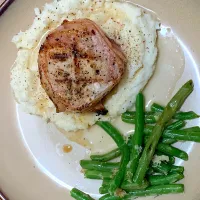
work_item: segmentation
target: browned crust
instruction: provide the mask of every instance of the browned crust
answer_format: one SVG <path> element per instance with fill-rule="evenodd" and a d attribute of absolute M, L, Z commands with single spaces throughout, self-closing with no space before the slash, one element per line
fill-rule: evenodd
<path fill-rule="evenodd" d="M 64 20 L 63 24 L 50 34 L 47 37 L 44 43 L 40 48 L 38 61 L 41 84 L 56 107 L 58 112 L 63 112 L 68 111 L 73 112 L 82 112 L 94 110 L 96 106 L 99 107 L 99 103 L 120 81 L 125 69 L 125 63 L 126 59 L 119 46 L 114 41 L 110 40 L 100 28 L 93 21 L 86 19 L 78 19 L 80 20 L 68 21 Z M 95 84 L 99 85 L 100 89 L 95 90 L 94 88 Z M 101 87 L 103 88 L 101 92 Z"/>

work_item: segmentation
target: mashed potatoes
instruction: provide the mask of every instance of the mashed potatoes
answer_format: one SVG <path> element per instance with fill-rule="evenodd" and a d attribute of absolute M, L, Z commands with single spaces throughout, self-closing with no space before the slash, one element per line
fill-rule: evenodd
<path fill-rule="evenodd" d="M 41 116 L 46 120 L 50 120 L 60 128 L 66 131 L 75 131 L 81 129 L 85 129 L 94 124 L 98 119 L 111 120 L 131 107 L 134 103 L 136 94 L 145 86 L 152 75 L 154 70 L 157 53 L 156 43 L 158 23 L 150 14 L 146 14 L 144 11 L 137 7 L 127 3 L 121 3 L 116 1 L 96 0 L 56 0 L 52 3 L 46 4 L 42 12 L 36 8 L 35 11 L 36 16 L 33 24 L 26 32 L 21 32 L 12 39 L 19 50 L 15 65 L 12 70 L 11 75 L 11 85 L 14 91 L 16 99 L 25 112 Z M 127 68 L 124 76 L 120 83 L 106 98 L 105 105 L 109 112 L 107 116 L 100 117 L 93 113 L 82 114 L 72 113 L 56 113 L 56 108 L 45 92 L 41 85 L 40 80 L 37 61 L 39 49 L 43 41 L 50 31 L 53 30 L 61 24 L 64 19 L 71 20 L 79 18 L 87 18 L 96 22 L 105 32 L 110 38 L 114 40 L 120 45 L 128 60 Z"/>

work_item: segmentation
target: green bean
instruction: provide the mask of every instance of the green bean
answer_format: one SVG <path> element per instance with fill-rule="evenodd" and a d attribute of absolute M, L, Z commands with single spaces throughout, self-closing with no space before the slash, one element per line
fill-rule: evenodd
<path fill-rule="evenodd" d="M 129 166 L 126 171 L 126 178 L 130 180 L 133 178 L 133 174 L 134 174 L 137 168 L 138 162 L 141 154 L 143 142 L 144 122 L 144 98 L 142 94 L 140 93 L 139 93 L 136 98 L 136 117 L 135 130 L 134 137 L 132 137 L 131 144 L 132 145 L 130 157 Z"/>
<path fill-rule="evenodd" d="M 188 111 L 190 112 L 182 112 L 176 113 L 173 117 L 174 119 L 185 120 L 189 120 L 199 118 L 199 114 L 198 116 L 195 112 L 192 111 Z M 156 112 L 162 112 L 164 111 L 164 107 L 158 104 L 154 103 L 151 107 L 151 111 Z"/>
<path fill-rule="evenodd" d="M 144 133 L 145 135 L 149 135 L 152 134 L 152 133 L 154 126 L 148 125 L 146 125 L 144 129 Z"/>
<path fill-rule="evenodd" d="M 112 173 L 113 172 L 102 172 L 94 170 L 86 170 L 84 174 L 85 176 L 85 178 L 90 179 L 105 180 L 103 179 L 109 180 L 113 179 L 117 171 Z"/>
<path fill-rule="evenodd" d="M 149 140 L 147 144 L 146 144 L 141 157 L 139 163 L 137 170 L 134 176 L 134 182 L 141 184 L 144 179 L 146 173 L 148 169 L 150 163 L 153 157 L 158 143 L 162 135 L 163 130 L 166 125 L 180 108 L 183 104 L 188 96 L 190 95 L 193 90 L 194 86 L 192 81 L 191 80 L 184 84 L 181 88 L 171 100 L 165 108 L 161 116 L 158 121 L 153 130 L 153 134 L 151 135 Z"/>
<path fill-rule="evenodd" d="M 199 114 L 198 116 L 195 112 L 192 111 L 188 111 L 190 112 L 180 112 L 176 113 L 173 117 L 174 119 L 183 120 L 189 120 L 199 118 Z M 151 110 L 154 112 L 162 112 L 164 111 L 164 107 L 158 104 L 154 103 L 151 107 Z"/>
<path fill-rule="evenodd" d="M 188 154 L 185 152 L 179 149 L 166 144 L 159 143 L 157 147 L 157 151 L 158 150 L 166 154 L 167 155 L 173 156 L 177 157 L 186 161 L 188 160 Z"/>
<path fill-rule="evenodd" d="M 120 156 L 121 154 L 121 152 L 119 148 L 115 149 L 108 153 L 101 155 L 92 155 L 90 156 L 91 160 L 95 161 L 106 162 L 114 159 Z"/>
<path fill-rule="evenodd" d="M 122 118 L 121 118 L 123 122 L 130 124 L 135 124 L 135 117 L 133 118 L 126 118 L 122 116 Z"/>
<path fill-rule="evenodd" d="M 177 121 L 165 127 L 166 130 L 178 130 L 184 127 L 185 127 L 186 123 L 185 121 L 180 120 L 178 121 Z M 144 133 L 145 135 L 149 135 L 152 134 L 152 133 L 154 126 L 148 125 L 146 125 L 144 129 Z"/>
<path fill-rule="evenodd" d="M 173 165 L 175 162 L 175 157 L 171 156 L 169 156 L 169 164 Z"/>
<path fill-rule="evenodd" d="M 109 185 L 102 185 L 99 189 L 99 193 L 102 194 L 107 194 L 108 192 Z"/>
<path fill-rule="evenodd" d="M 184 185 L 182 184 L 168 184 L 170 185 L 165 185 L 153 186 L 146 188 L 148 189 L 142 190 L 138 190 L 131 192 L 127 194 L 123 197 L 121 198 L 117 196 L 113 196 L 108 194 L 100 198 L 99 200 L 129 200 L 134 199 L 138 197 L 154 196 L 166 194 L 172 194 L 183 193 L 184 191 Z"/>
<path fill-rule="evenodd" d="M 110 136 L 115 142 L 119 148 L 119 149 L 124 146 L 126 145 L 126 143 L 123 137 L 119 131 L 112 125 L 109 122 L 105 121 L 98 121 L 96 124 L 102 128 L 109 136 L 110 134 Z"/>
<path fill-rule="evenodd" d="M 149 116 L 145 118 L 145 124 L 155 124 L 157 121 L 159 117 L 160 116 L 156 116 L 152 115 L 153 116 Z"/>
<path fill-rule="evenodd" d="M 200 142 L 200 132 L 195 132 L 180 130 L 172 130 L 170 131 L 166 131 L 163 133 L 163 137 L 174 139 L 176 140 L 187 141 Z"/>
<path fill-rule="evenodd" d="M 155 174 L 154 173 L 154 169 L 151 167 L 150 166 L 146 174 L 149 175 Z"/>
<path fill-rule="evenodd" d="M 110 185 L 110 182 L 112 181 L 104 179 L 102 185 Z"/>
<path fill-rule="evenodd" d="M 81 159 L 80 164 L 83 169 L 95 170 L 102 171 L 109 171 L 118 169 L 120 164 L 118 163 L 108 163 L 95 161 L 87 160 L 82 160 Z"/>
<path fill-rule="evenodd" d="M 121 120 L 127 123 L 135 124 L 136 120 L 135 122 L 136 118 L 136 111 L 132 112 L 128 111 L 124 113 L 123 113 L 121 117 L 123 119 Z M 160 113 L 148 112 L 146 112 L 144 113 L 145 117 L 145 123 L 148 124 L 153 124 L 157 121 L 160 116 Z"/>
<path fill-rule="evenodd" d="M 177 140 L 192 141 L 199 142 L 200 136 L 200 127 L 190 127 L 192 128 L 188 128 L 180 130 L 166 130 L 164 131 L 162 136 L 164 137 L 161 141 L 162 143 L 169 144 L 173 144 L 177 142 Z"/>
<path fill-rule="evenodd" d="M 186 128 L 181 130 L 182 131 L 187 131 L 196 132 L 200 132 L 200 127 L 199 126 L 195 126 L 195 127 Z"/>
<path fill-rule="evenodd" d="M 136 111 L 126 111 L 126 112 L 122 114 L 122 118 L 131 119 L 135 118 L 133 119 L 135 119 L 136 115 Z M 147 111 L 144 113 L 145 117 L 146 118 L 157 115 L 160 115 L 160 113 L 155 114 L 155 112 Z"/>
<path fill-rule="evenodd" d="M 127 144 L 130 150 L 132 149 L 132 140 L 134 136 L 135 135 L 130 135 L 128 138 Z"/>
<path fill-rule="evenodd" d="M 148 124 L 155 124 L 158 118 L 159 117 L 155 117 L 154 115 L 150 116 L 145 117 L 145 123 Z M 136 122 L 135 116 L 133 117 L 128 117 L 122 116 L 122 121 L 126 123 L 133 124 L 137 123 Z"/>
<path fill-rule="evenodd" d="M 171 145 L 169 144 L 173 144 L 177 142 L 179 142 L 175 139 L 169 138 L 160 138 L 162 139 L 158 142 L 160 143 L 167 144 Z M 145 136 L 144 139 L 144 144 L 147 144 L 149 140 L 150 137 L 149 136 Z"/>
<path fill-rule="evenodd" d="M 169 161 L 162 161 L 165 163 L 170 163 L 168 164 L 173 165 L 175 162 L 175 157 L 167 155 L 159 151 L 155 151 L 157 152 L 155 154 L 159 156 L 163 156 L 163 155 L 168 157 L 169 159 Z"/>
<path fill-rule="evenodd" d="M 126 190 L 124 191 L 129 192 L 131 191 L 145 189 L 149 186 L 149 182 L 145 179 L 140 185 L 135 183 L 126 181 L 126 182 L 124 181 L 121 186 L 121 189 Z M 99 190 L 100 194 L 104 194 L 108 193 L 108 188 L 110 181 L 108 182 L 105 183 L 105 181 L 102 186 Z"/>
<path fill-rule="evenodd" d="M 160 142 L 165 144 L 169 144 L 170 145 L 175 143 L 178 142 L 176 139 L 170 138 L 162 138 Z"/>
<path fill-rule="evenodd" d="M 109 186 L 111 182 L 111 180 L 103 180 L 102 186 L 99 188 L 99 193 L 102 194 L 107 194 L 108 192 Z"/>
<path fill-rule="evenodd" d="M 184 191 L 184 185 L 182 184 L 168 184 L 170 185 L 166 185 L 152 186 L 150 187 L 145 190 L 139 190 L 132 192 L 128 193 L 130 194 L 125 195 L 124 200 L 128 200 L 138 197 L 154 196 L 166 194 L 170 194 L 183 193 Z"/>
<path fill-rule="evenodd" d="M 177 173 L 173 173 L 166 176 L 167 175 L 159 175 L 149 176 L 149 180 L 148 178 L 150 184 L 153 185 L 162 185 L 171 184 L 176 182 L 184 178 L 184 175 L 182 174 Z"/>
<path fill-rule="evenodd" d="M 179 134 L 179 132 L 183 134 L 189 132 L 199 132 L 200 134 L 200 127 L 197 126 L 193 127 L 192 127 L 179 130 L 177 129 L 172 129 L 172 130 L 167 128 L 166 126 L 166 129 L 163 133 L 163 137 L 167 137 L 164 139 L 173 139 L 172 138 L 172 136 L 168 137 L 170 136 L 164 136 L 167 135 L 164 133 L 168 132 L 166 133 L 171 133 L 176 132 L 174 133 L 178 132 Z M 148 126 L 150 125 L 146 126 L 144 130 L 144 134 L 147 136 L 150 136 L 152 134 L 153 126 Z M 195 134 L 198 135 L 198 133 Z"/>
<path fill-rule="evenodd" d="M 107 194 L 105 195 L 98 200 L 122 200 L 122 198 L 118 196 L 113 196 L 109 194 Z"/>
<path fill-rule="evenodd" d="M 144 144 L 146 145 L 148 142 L 150 137 L 149 136 L 145 136 L 144 139 Z"/>
<path fill-rule="evenodd" d="M 184 173 L 184 167 L 182 166 L 176 166 L 172 165 L 170 172 L 171 173 Z"/>
<path fill-rule="evenodd" d="M 198 116 L 195 112 L 192 111 L 188 111 L 190 112 L 180 112 L 175 114 L 174 119 L 185 120 L 190 120 L 194 119 L 199 118 L 199 114 Z"/>
<path fill-rule="evenodd" d="M 182 120 L 177 120 L 179 121 L 176 121 L 166 127 L 166 129 L 171 130 L 178 130 L 184 127 L 185 127 L 186 123 L 186 122 Z"/>
<path fill-rule="evenodd" d="M 153 103 L 151 107 L 151 111 L 156 112 L 163 112 L 165 108 L 162 106 L 156 103 Z"/>
<path fill-rule="evenodd" d="M 166 129 L 173 130 L 171 129 L 175 129 L 177 130 L 183 128 L 186 124 L 186 122 L 182 120 L 177 120 L 179 121 L 174 122 L 171 124 L 167 126 L 166 125 Z M 155 124 L 158 120 L 160 116 L 160 114 L 156 113 L 154 113 L 154 114 L 146 116 L 145 119 L 145 123 L 148 124 Z M 130 117 L 132 116 L 127 117 L 126 115 L 122 117 L 122 121 L 123 121 L 130 124 L 135 124 L 135 116 Z M 150 134 L 152 132 L 153 128 L 151 125 L 147 125 L 147 129 L 144 129 L 145 133 L 146 134 Z"/>
<path fill-rule="evenodd" d="M 118 171 L 115 176 L 114 176 L 109 188 L 109 193 L 114 194 L 114 193 L 116 190 L 121 184 L 124 178 L 125 172 L 126 172 L 126 168 L 130 158 L 128 144 L 127 146 L 126 142 L 119 131 L 115 128 L 108 122 L 100 122 L 101 121 L 97 122 L 97 126 L 98 125 L 106 131 L 113 139 L 114 140 L 121 151 L 122 156 L 121 157 L 120 166 Z"/>
<path fill-rule="evenodd" d="M 136 116 L 136 112 L 134 111 L 126 111 L 126 112 L 122 114 L 122 118 L 132 118 Z"/>
<path fill-rule="evenodd" d="M 121 158 L 119 170 L 111 183 L 109 191 L 109 193 L 113 194 L 116 190 L 121 184 L 124 179 L 125 174 L 128 162 L 129 162 L 130 156 L 129 147 L 126 145 L 125 145 L 122 151 L 122 158 Z"/>
<path fill-rule="evenodd" d="M 160 138 L 162 139 L 158 142 L 165 144 L 170 144 L 168 145 L 173 144 L 177 142 L 179 142 L 175 139 L 169 138 Z M 148 144 L 147 143 L 149 140 L 149 136 L 145 136 L 144 139 L 144 144 Z"/>
<path fill-rule="evenodd" d="M 95 200 L 87 194 L 86 194 L 79 190 L 75 188 L 73 188 L 70 193 L 72 197 L 76 199 L 77 200 Z"/>
<path fill-rule="evenodd" d="M 141 183 L 143 184 L 139 184 L 131 182 L 123 182 L 121 186 L 121 188 L 127 192 L 130 192 L 136 190 L 140 190 L 145 189 L 149 186 L 149 182 L 146 180 L 145 180 Z"/>
<path fill-rule="evenodd" d="M 161 162 L 163 163 L 157 164 L 152 164 L 152 166 L 151 166 L 153 169 L 155 171 L 162 174 L 166 175 L 170 172 L 171 168 L 172 167 L 168 164 Z"/>

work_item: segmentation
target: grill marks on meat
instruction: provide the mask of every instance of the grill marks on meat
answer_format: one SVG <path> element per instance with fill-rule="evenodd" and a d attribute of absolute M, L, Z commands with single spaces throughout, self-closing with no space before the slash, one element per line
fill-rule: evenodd
<path fill-rule="evenodd" d="M 119 83 L 124 72 L 126 60 L 124 55 L 121 51 L 119 46 L 113 41 L 108 38 L 105 34 L 94 22 L 87 19 L 79 19 L 81 20 L 68 21 L 64 21 L 62 25 L 48 35 L 44 43 L 40 49 L 38 61 L 41 83 L 46 92 L 57 108 L 57 112 L 63 112 L 67 111 L 72 112 L 82 112 L 95 110 L 95 108 L 99 107 L 98 103 Z"/>

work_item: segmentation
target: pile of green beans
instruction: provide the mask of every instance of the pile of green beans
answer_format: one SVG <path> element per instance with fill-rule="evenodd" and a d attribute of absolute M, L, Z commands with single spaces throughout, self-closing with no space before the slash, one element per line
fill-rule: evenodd
<path fill-rule="evenodd" d="M 145 176 L 146 173 L 153 157 L 156 150 L 157 145 L 161 137 L 163 132 L 166 125 L 166 124 L 170 122 L 172 118 L 181 107 L 185 101 L 188 96 L 190 95 L 193 90 L 194 86 L 192 81 L 188 81 L 187 83 L 183 85 L 180 89 L 170 101 L 165 108 L 160 117 L 158 121 L 154 127 L 152 134 L 149 139 L 149 140 L 145 146 L 144 151 L 143 149 L 142 155 L 139 162 L 138 167 L 134 176 L 133 181 L 139 184 L 140 183 L 144 180 Z"/>
<path fill-rule="evenodd" d="M 83 170 L 86 179 L 92 179 L 103 180 L 102 186 L 99 189 L 99 193 L 104 195 L 98 200 L 130 200 L 138 197 L 155 196 L 165 194 L 172 194 L 184 192 L 184 184 L 175 184 L 184 178 L 184 166 L 175 166 L 175 158 L 179 158 L 187 161 L 189 157 L 187 153 L 171 145 L 179 141 L 187 141 L 200 142 L 200 127 L 185 128 L 186 124 L 186 120 L 190 120 L 200 117 L 194 111 L 184 112 L 180 112 L 179 110 L 187 98 L 193 91 L 193 83 L 191 80 L 184 84 L 165 107 L 155 103 L 151 107 L 151 111 L 145 111 L 144 106 L 144 96 L 140 92 L 136 98 L 136 111 L 132 112 L 128 111 L 121 115 L 122 121 L 132 124 L 135 124 L 135 131 L 134 135 L 131 135 L 128 140 L 122 136 L 122 135 L 113 125 L 108 122 L 98 121 L 97 125 L 101 127 L 115 142 L 117 144 L 117 148 L 103 155 L 91 155 L 89 160 L 81 160 L 80 164 Z M 71 196 L 78 200 L 93 200 L 93 198 L 75 188 L 71 190 Z M 112 159 L 120 158 L 118 162 L 113 162 Z"/>

